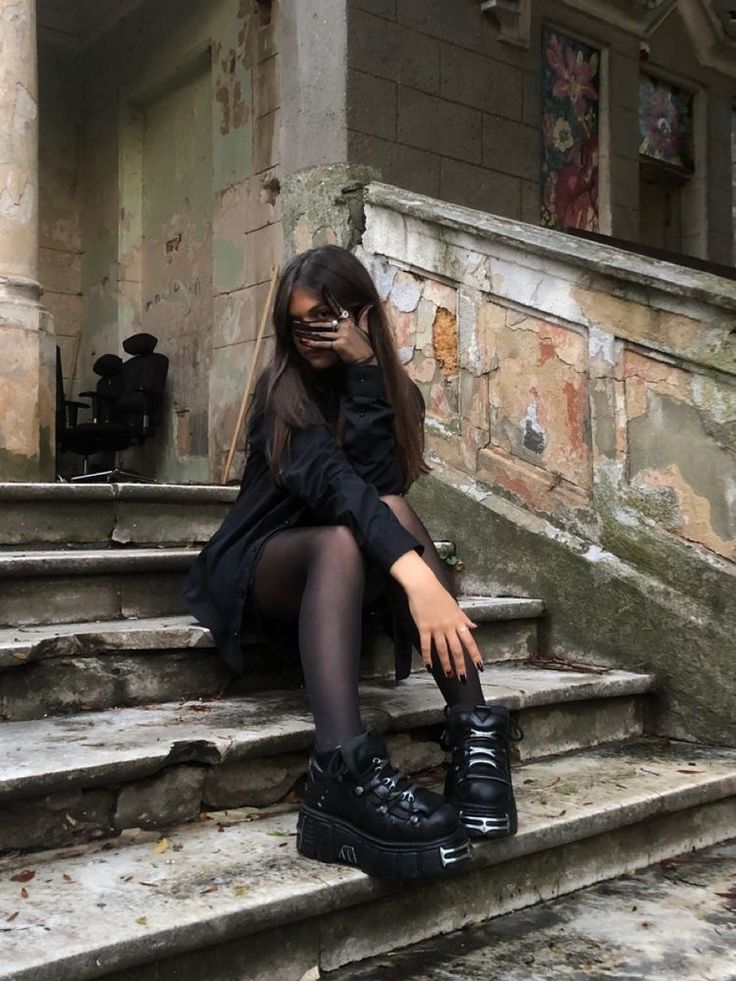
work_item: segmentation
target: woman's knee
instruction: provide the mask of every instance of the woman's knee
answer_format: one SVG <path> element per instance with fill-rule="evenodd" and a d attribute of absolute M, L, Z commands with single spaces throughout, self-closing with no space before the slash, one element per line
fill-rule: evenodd
<path fill-rule="evenodd" d="M 363 565 L 363 555 L 352 532 L 347 525 L 330 525 L 321 527 L 315 541 L 315 549 L 319 556 L 343 562 L 351 562 L 359 565 Z"/>

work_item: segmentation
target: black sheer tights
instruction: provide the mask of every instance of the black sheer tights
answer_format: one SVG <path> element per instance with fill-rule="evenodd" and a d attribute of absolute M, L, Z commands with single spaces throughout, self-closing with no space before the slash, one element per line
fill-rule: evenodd
<path fill-rule="evenodd" d="M 315 723 L 315 749 L 324 753 L 362 730 L 358 699 L 362 614 L 363 608 L 385 584 L 374 577 L 366 584 L 366 563 L 353 535 L 345 525 L 291 528 L 274 535 L 263 548 L 255 572 L 255 601 L 263 613 L 270 617 L 298 620 L 299 647 L 307 691 Z M 438 557 L 430 536 L 410 506 L 399 495 L 383 498 L 401 522 L 425 547 L 424 558 L 446 588 L 451 588 L 447 569 Z M 470 659 L 466 657 L 467 684 L 446 677 L 433 651 L 434 676 L 448 704 L 473 705 L 483 701 L 478 675 Z M 416 632 L 414 644 L 420 643 Z"/>

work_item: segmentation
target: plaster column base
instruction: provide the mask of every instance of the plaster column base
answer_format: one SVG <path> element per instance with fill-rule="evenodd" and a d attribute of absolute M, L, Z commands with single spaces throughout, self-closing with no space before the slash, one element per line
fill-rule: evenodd
<path fill-rule="evenodd" d="M 55 341 L 52 317 L 38 302 L 39 288 L 33 281 L 0 279 L 0 481 L 55 481 L 55 396 L 56 386 Z"/>

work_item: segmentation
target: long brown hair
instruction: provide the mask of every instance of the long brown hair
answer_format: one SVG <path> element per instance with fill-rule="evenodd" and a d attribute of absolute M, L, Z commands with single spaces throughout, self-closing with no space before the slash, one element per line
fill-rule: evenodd
<path fill-rule="evenodd" d="M 394 431 L 398 458 L 404 477 L 404 490 L 430 469 L 424 460 L 424 402 L 419 390 L 409 378 L 398 359 L 387 317 L 372 278 L 358 258 L 349 251 L 334 245 L 325 245 L 310 249 L 291 260 L 282 273 L 274 299 L 273 320 L 275 335 L 275 350 L 272 360 L 264 369 L 257 384 L 250 415 L 263 411 L 273 418 L 273 439 L 269 463 L 272 479 L 277 485 L 280 460 L 290 441 L 292 431 L 326 422 L 309 392 L 319 375 L 324 377 L 329 370 L 315 371 L 298 352 L 294 344 L 289 315 L 291 292 L 298 287 L 320 298 L 325 288 L 357 319 L 360 310 L 370 304 L 372 308 L 368 315 L 368 327 L 371 344 L 383 374 L 386 397 L 394 410 Z"/>

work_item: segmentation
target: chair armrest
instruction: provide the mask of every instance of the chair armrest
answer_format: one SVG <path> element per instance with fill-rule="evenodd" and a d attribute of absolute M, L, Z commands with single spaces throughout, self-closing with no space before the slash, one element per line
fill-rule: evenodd
<path fill-rule="evenodd" d="M 112 404 L 116 401 L 115 397 L 107 394 L 94 391 L 90 391 L 80 393 L 81 396 L 92 399 L 92 414 L 94 423 L 105 423 L 109 422 L 109 411 Z M 100 418 L 102 414 L 105 418 Z"/>
<path fill-rule="evenodd" d="M 90 407 L 89 403 L 64 399 L 64 405 L 67 411 L 67 428 L 72 429 L 76 427 L 78 423 L 78 414 L 80 408 L 89 409 Z"/>

